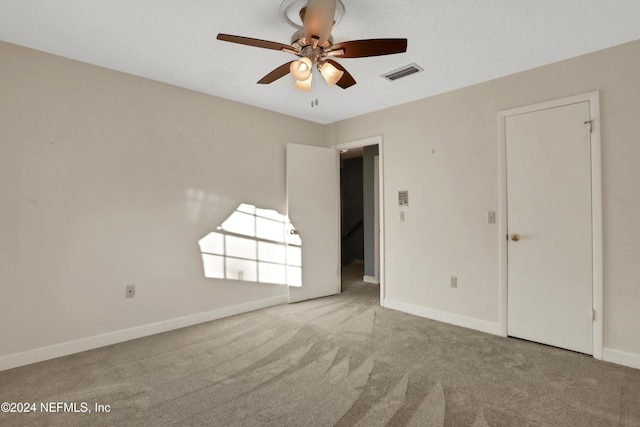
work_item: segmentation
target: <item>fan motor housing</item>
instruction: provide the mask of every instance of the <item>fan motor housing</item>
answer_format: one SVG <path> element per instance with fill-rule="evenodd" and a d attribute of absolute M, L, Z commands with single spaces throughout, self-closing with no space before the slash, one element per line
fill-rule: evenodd
<path fill-rule="evenodd" d="M 291 40 L 291 45 L 296 46 L 296 45 L 301 47 L 299 48 L 303 48 L 312 44 L 307 41 L 304 35 L 304 30 L 298 30 L 292 35 Z M 325 48 L 330 47 L 333 43 L 333 37 L 330 35 L 326 43 L 320 47 Z"/>

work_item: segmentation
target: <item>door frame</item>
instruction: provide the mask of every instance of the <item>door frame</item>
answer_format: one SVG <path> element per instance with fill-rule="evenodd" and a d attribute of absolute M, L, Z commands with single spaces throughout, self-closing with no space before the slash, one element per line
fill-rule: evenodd
<path fill-rule="evenodd" d="M 383 135 L 378 135 L 370 137 L 344 142 L 333 146 L 337 151 L 374 145 L 378 145 L 379 166 L 378 167 L 378 185 L 379 202 L 378 200 L 379 230 L 378 236 L 379 270 L 380 300 L 380 306 L 384 306 L 385 291 L 384 246 L 384 217 L 384 162 Z M 339 254 L 341 250 L 339 246 L 337 250 Z M 338 186 L 340 182 L 340 177 L 338 177 Z"/>
<path fill-rule="evenodd" d="M 602 185 L 600 113 L 599 100 L 599 91 L 587 93 L 505 110 L 498 112 L 499 174 L 499 210 L 502 214 L 499 218 L 499 329 L 502 336 L 507 336 L 508 293 L 508 247 L 506 237 L 508 232 L 507 225 L 507 180 L 506 147 L 506 117 L 588 101 L 589 105 L 592 130 L 591 137 L 591 184 L 592 206 L 591 210 L 592 226 L 592 274 L 593 280 L 592 287 L 594 317 L 592 325 L 593 329 L 593 357 L 601 360 L 603 356 L 603 232 L 602 205 Z"/>

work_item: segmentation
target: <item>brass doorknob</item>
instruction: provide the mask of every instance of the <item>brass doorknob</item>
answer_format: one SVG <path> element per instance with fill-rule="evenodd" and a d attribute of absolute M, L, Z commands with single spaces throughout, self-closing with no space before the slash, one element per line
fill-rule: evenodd
<path fill-rule="evenodd" d="M 518 241 L 520 240 L 520 236 L 517 234 L 512 234 L 511 236 L 511 240 L 514 241 Z"/>

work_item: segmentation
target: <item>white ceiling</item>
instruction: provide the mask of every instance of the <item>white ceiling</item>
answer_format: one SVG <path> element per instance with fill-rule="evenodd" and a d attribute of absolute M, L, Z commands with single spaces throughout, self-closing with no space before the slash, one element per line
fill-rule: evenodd
<path fill-rule="evenodd" d="M 400 37 L 409 39 L 407 53 L 380 57 L 338 60 L 359 83 L 349 89 L 327 88 L 324 82 L 316 85 L 319 107 L 310 107 L 312 95 L 294 90 L 292 76 L 287 76 L 269 85 L 256 85 L 256 81 L 273 69 L 294 58 L 286 53 L 217 41 L 218 32 L 270 40 L 287 44 L 295 30 L 282 21 L 279 14 L 280 0 L 0 0 L 0 40 L 32 48 L 321 123 L 328 123 L 455 89 L 626 42 L 640 39 L 640 0 L 342 0 L 347 12 L 333 31 L 334 42 L 371 38 Z M 426 71 L 392 83 L 379 75 L 411 63 L 416 63 Z"/>

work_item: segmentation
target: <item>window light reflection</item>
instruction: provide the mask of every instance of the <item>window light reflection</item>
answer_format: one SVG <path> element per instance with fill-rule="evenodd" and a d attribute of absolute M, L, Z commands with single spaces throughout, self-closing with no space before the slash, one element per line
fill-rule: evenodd
<path fill-rule="evenodd" d="M 203 263 L 204 275 L 208 278 L 228 279 L 294 286 L 301 286 L 302 241 L 299 236 L 289 233 L 294 228 L 287 217 L 274 210 L 256 208 L 255 206 L 243 203 L 213 232 L 206 235 L 199 242 Z"/>

